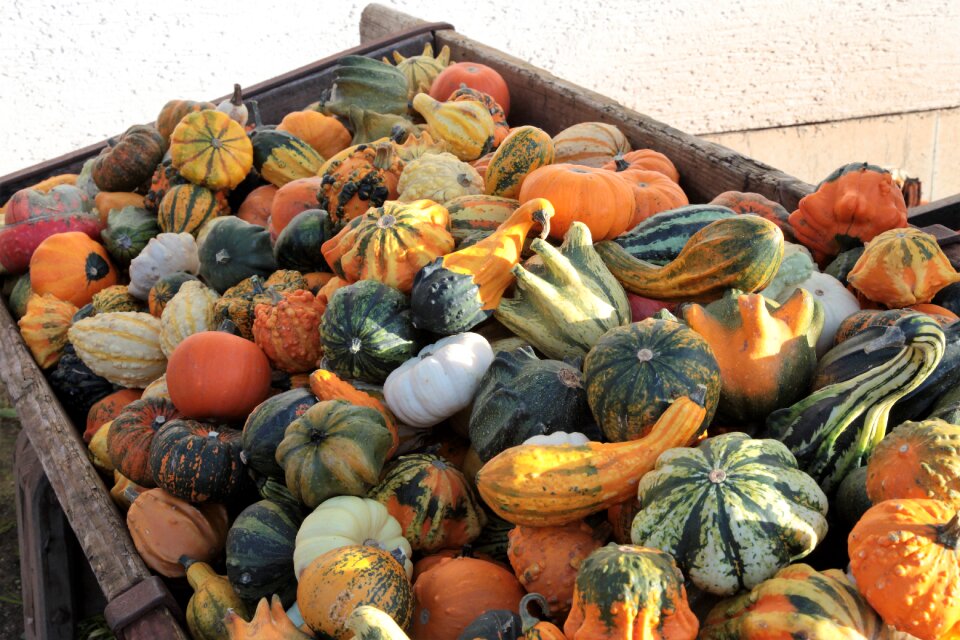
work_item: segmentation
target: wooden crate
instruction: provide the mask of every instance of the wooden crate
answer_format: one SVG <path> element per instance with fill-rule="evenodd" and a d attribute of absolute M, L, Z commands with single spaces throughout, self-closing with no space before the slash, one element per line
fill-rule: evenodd
<path fill-rule="evenodd" d="M 370 5 L 364 10 L 360 25 L 362 45 L 245 90 L 246 97 L 258 100 L 266 123 L 278 122 L 283 114 L 317 99 L 323 89 L 329 88 L 337 59 L 349 53 L 379 58 L 396 49 L 407 56 L 421 53 L 424 43 L 431 42 L 436 50 L 449 45 L 454 59 L 482 62 L 498 70 L 509 83 L 512 97 L 511 124 L 535 124 L 553 134 L 576 122 L 598 121 L 616 124 L 628 137 L 635 148 L 654 148 L 671 157 L 681 174 L 683 186 L 692 202 L 706 202 L 725 190 L 758 192 L 792 209 L 813 187 L 780 171 L 721 146 L 684 133 L 465 36 L 446 25 L 427 23 L 378 5 Z M 134 548 L 121 515 L 110 499 L 106 487 L 88 460 L 79 430 L 71 423 L 21 339 L 17 326 L 6 309 L 0 304 L 0 376 L 8 390 L 39 461 L 110 607 L 121 603 L 135 610 L 139 592 L 151 586 L 150 573 Z M 100 152 L 106 141 L 0 178 L 0 204 L 16 191 L 49 176 L 79 170 L 84 161 Z M 188 637 L 169 609 L 161 604 L 133 619 L 124 631 L 126 638 L 184 638 Z"/>

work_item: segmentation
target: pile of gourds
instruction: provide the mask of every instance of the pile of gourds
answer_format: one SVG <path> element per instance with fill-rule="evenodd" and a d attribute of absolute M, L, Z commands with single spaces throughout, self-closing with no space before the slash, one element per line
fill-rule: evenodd
<path fill-rule="evenodd" d="M 830 175 L 792 212 L 758 194 L 726 192 L 707 204 L 689 204 L 674 164 L 657 150 L 633 149 L 621 130 L 605 122 L 578 123 L 552 135 L 534 126 L 509 127 L 510 91 L 497 71 L 430 51 L 389 62 L 349 56 L 342 61 L 328 98 L 266 126 L 239 91 L 221 104 L 171 100 L 153 125 L 133 126 L 75 175 L 58 176 L 15 194 L 4 209 L 0 259 L 24 340 L 69 414 L 84 427 L 93 462 L 109 478 L 136 547 L 151 570 L 194 587 L 186 616 L 194 638 L 476 639 L 953 638 L 960 632 L 960 337 L 957 273 L 932 236 L 907 226 L 905 201 L 887 171 L 867 164 L 849 164 Z"/>

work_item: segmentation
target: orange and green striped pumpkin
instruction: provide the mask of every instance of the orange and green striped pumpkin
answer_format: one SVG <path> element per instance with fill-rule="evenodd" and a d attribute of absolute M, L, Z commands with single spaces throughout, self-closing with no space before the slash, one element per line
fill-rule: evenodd
<path fill-rule="evenodd" d="M 230 213 L 229 204 L 221 192 L 216 192 L 199 185 L 189 183 L 175 186 L 166 192 L 159 206 L 158 218 L 162 232 L 177 233 L 185 232 L 197 236 L 202 226 L 213 218 Z"/>
<path fill-rule="evenodd" d="M 306 624 L 321 637 L 333 640 L 346 640 L 354 636 L 346 626 L 347 619 L 357 606 L 370 605 L 388 614 L 402 628 L 408 628 L 413 619 L 414 601 L 412 588 L 403 567 L 388 551 L 375 547 L 360 545 L 349 545 L 328 551 L 315 559 L 301 574 L 297 592 L 297 601 Z"/>
<path fill-rule="evenodd" d="M 150 313 L 155 317 L 160 318 L 164 309 L 169 302 L 179 291 L 183 284 L 190 281 L 200 281 L 197 277 L 189 273 L 183 271 L 179 271 L 167 275 L 160 278 L 151 288 L 148 295 L 148 304 Z"/>
<path fill-rule="evenodd" d="M 585 122 L 570 126 L 553 137 L 556 163 L 578 164 L 598 168 L 611 161 L 619 154 L 625 154 L 631 150 L 630 143 L 624 135 L 615 125 L 597 122 Z"/>
<path fill-rule="evenodd" d="M 183 417 L 171 401 L 159 398 L 137 399 L 126 405 L 113 420 L 107 435 L 107 452 L 114 466 L 123 476 L 140 485 L 148 487 L 156 487 L 149 464 L 149 453 L 151 444 L 158 430 L 169 422 Z"/>
<path fill-rule="evenodd" d="M 97 313 L 104 313 L 128 311 L 144 311 L 145 309 L 141 301 L 130 294 L 126 285 L 113 285 L 102 290 L 94 295 L 92 299 L 92 305 Z"/>
<path fill-rule="evenodd" d="M 426 264 L 453 251 L 454 240 L 448 229 L 450 225 L 449 215 L 445 207 L 430 200 L 419 200 L 409 203 L 391 201 L 378 208 L 371 208 L 364 214 L 351 220 L 337 235 L 323 243 L 321 250 L 327 263 L 336 274 L 352 282 L 363 280 L 376 280 L 406 293 L 411 291 L 415 274 Z"/>
<path fill-rule="evenodd" d="M 235 188 L 243 181 L 253 165 L 253 147 L 243 127 L 225 113 L 214 110 L 203 110 L 185 116 L 176 127 L 171 135 L 170 150 L 172 165 L 189 181 L 214 190 Z"/>
<path fill-rule="evenodd" d="M 450 232 L 458 243 L 475 234 L 489 235 L 508 219 L 520 205 L 519 201 L 515 199 L 489 195 L 463 195 L 444 203 L 450 216 Z"/>
<path fill-rule="evenodd" d="M 222 502 L 228 499 L 241 482 L 244 466 L 241 460 L 241 431 L 222 426 L 216 426 L 186 419 L 177 419 L 169 422 L 159 429 L 151 442 L 149 450 L 149 463 L 153 479 L 157 485 L 176 496 L 193 503 L 208 501 Z"/>
<path fill-rule="evenodd" d="M 553 141 L 547 133 L 537 127 L 523 126 L 515 129 L 507 136 L 496 150 L 485 171 L 485 192 L 490 195 L 511 198 L 518 197 L 523 179 L 536 168 L 553 163 L 555 154 Z"/>
<path fill-rule="evenodd" d="M 719 400 L 721 385 L 720 368 L 708 343 L 697 333 L 682 323 L 650 318 L 643 321 L 615 328 L 607 332 L 588 353 L 584 362 L 584 374 L 588 400 L 595 419 L 609 440 L 619 442 L 643 438 L 675 399 L 681 396 L 699 397 L 707 412 L 705 424 L 710 424 Z"/>

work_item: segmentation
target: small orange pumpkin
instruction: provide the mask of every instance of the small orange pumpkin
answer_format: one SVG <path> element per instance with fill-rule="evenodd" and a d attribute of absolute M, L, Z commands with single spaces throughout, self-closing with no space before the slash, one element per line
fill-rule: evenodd
<path fill-rule="evenodd" d="M 330 158 L 351 145 L 351 136 L 348 130 L 337 118 L 312 110 L 304 110 L 291 112 L 284 116 L 277 128 L 279 130 L 289 132 L 307 143 L 324 158 Z"/>
<path fill-rule="evenodd" d="M 117 283 L 117 273 L 105 248 L 84 233 L 75 231 L 52 235 L 43 240 L 34 252 L 30 260 L 31 287 L 34 293 L 42 295 L 48 293 L 79 308 L 91 302 L 94 294 Z"/>
<path fill-rule="evenodd" d="M 649 170 L 632 169 L 616 173 L 633 185 L 636 208 L 628 227 L 632 229 L 636 225 L 657 213 L 688 205 L 689 203 L 686 195 L 677 183 L 661 172 Z"/>
<path fill-rule="evenodd" d="M 885 500 L 907 498 L 928 498 L 951 502 L 960 508 L 960 427 L 938 419 L 930 419 L 919 422 L 906 421 L 887 434 L 872 452 L 867 465 L 866 491 L 871 501 L 876 504 Z"/>
<path fill-rule="evenodd" d="M 269 228 L 271 235 L 271 239 L 275 242 L 281 231 L 301 212 L 318 207 L 318 192 L 322 185 L 322 177 L 309 177 L 292 180 L 275 191 L 270 205 Z"/>
<path fill-rule="evenodd" d="M 250 223 L 267 228 L 270 220 L 272 202 L 278 190 L 277 187 L 271 184 L 267 184 L 253 189 L 247 196 L 241 204 L 236 214 L 238 218 Z"/>
<path fill-rule="evenodd" d="M 679 184 L 680 176 L 673 162 L 665 155 L 651 149 L 639 149 L 616 155 L 611 161 L 603 165 L 604 169 L 621 172 L 631 170 L 657 171 L 667 176 L 674 182 Z"/>
<path fill-rule="evenodd" d="M 398 193 L 397 185 L 404 165 L 391 142 L 385 142 L 377 145 L 360 145 L 343 157 L 334 159 L 328 165 L 322 177 L 319 198 L 319 207 L 327 210 L 332 221 L 337 224 L 342 224 L 361 215 L 371 207 L 378 207 L 388 200 L 396 200 Z"/>

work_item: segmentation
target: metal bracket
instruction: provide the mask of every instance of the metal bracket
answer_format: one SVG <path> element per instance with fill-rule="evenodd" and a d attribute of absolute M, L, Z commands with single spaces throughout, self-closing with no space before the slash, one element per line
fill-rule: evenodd
<path fill-rule="evenodd" d="M 180 622 L 184 620 L 183 614 L 178 605 L 160 577 L 152 576 L 141 581 L 109 602 L 104 610 L 104 614 L 107 624 L 119 640 L 124 640 L 124 629 L 141 618 L 149 612 L 164 605 Z"/>

